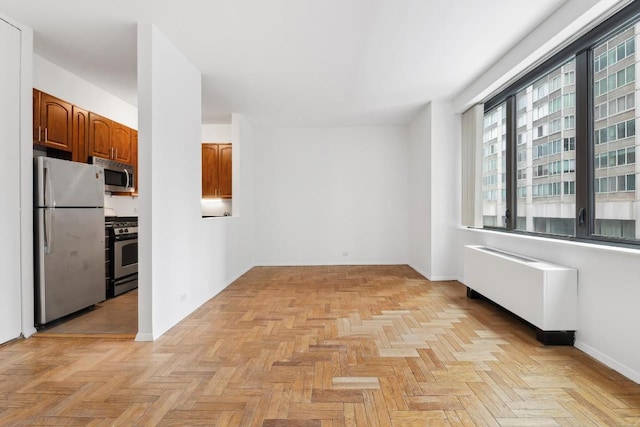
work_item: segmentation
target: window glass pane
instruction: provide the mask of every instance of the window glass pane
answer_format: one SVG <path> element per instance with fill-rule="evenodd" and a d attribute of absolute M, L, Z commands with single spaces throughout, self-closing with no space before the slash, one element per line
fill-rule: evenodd
<path fill-rule="evenodd" d="M 503 147 L 506 141 L 506 105 L 503 103 L 496 108 L 484 114 L 482 177 L 482 192 L 483 226 L 505 227 L 504 214 L 506 210 L 506 202 L 503 196 L 506 192 L 505 177 L 505 151 L 496 147 Z"/>
<path fill-rule="evenodd" d="M 635 34 L 630 34 L 637 26 L 626 30 L 625 40 L 617 34 L 593 49 L 598 52 L 607 52 L 607 66 L 603 67 L 601 58 L 598 65 L 594 63 L 594 71 L 598 72 L 597 79 L 594 83 L 594 106 L 608 105 L 608 115 L 604 114 L 602 108 L 594 111 L 594 158 L 595 220 L 596 227 L 594 231 L 597 235 L 626 239 L 636 239 L 640 234 L 640 212 L 636 207 L 639 200 L 635 190 L 635 148 L 637 144 L 635 136 L 635 98 L 636 94 L 635 73 Z"/>
<path fill-rule="evenodd" d="M 516 93 L 516 102 L 518 106 L 525 105 L 519 100 L 528 99 L 533 101 L 524 108 L 518 108 L 516 119 L 519 133 L 525 133 L 529 136 L 524 143 L 516 145 L 518 175 L 516 207 L 518 217 L 514 228 L 521 230 L 548 234 L 575 235 L 575 222 L 573 214 L 575 199 L 575 88 L 562 86 L 552 94 L 543 92 L 538 89 L 546 87 L 557 89 L 559 76 L 564 76 L 564 84 L 574 83 L 575 61 L 571 59 L 545 76 Z M 539 115 L 539 111 L 546 112 L 546 115 Z"/>

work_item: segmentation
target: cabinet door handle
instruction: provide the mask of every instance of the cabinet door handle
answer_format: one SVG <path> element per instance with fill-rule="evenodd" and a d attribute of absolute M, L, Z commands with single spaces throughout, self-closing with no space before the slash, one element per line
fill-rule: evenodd
<path fill-rule="evenodd" d="M 114 151 L 113 147 L 112 146 L 110 150 L 111 150 L 110 157 L 111 159 L 115 158 L 113 156 L 113 151 Z"/>

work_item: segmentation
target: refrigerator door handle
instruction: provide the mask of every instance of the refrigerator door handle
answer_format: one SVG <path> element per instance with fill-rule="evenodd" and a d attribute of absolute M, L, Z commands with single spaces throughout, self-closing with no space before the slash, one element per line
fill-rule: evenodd
<path fill-rule="evenodd" d="M 52 183 L 51 170 L 45 163 L 43 166 L 44 185 L 45 189 L 44 194 L 44 206 L 54 208 L 56 207 L 56 202 Z"/>
<path fill-rule="evenodd" d="M 53 247 L 52 236 L 51 232 L 53 224 L 52 225 L 53 219 L 53 209 L 47 208 L 45 210 L 45 214 L 43 218 L 44 238 L 44 253 L 49 255 L 52 251 Z M 48 219 L 46 218 L 48 213 Z"/>
<path fill-rule="evenodd" d="M 37 264 L 35 271 L 37 283 L 37 298 L 39 302 L 36 309 L 35 315 L 36 319 L 36 323 L 44 323 L 44 319 L 46 318 L 46 306 L 45 302 L 46 298 L 45 265 L 45 259 L 44 261 L 46 250 L 44 241 L 46 234 L 44 227 L 45 223 L 45 209 L 38 209 L 38 223 L 37 244 L 36 248 L 37 252 L 36 260 Z"/>

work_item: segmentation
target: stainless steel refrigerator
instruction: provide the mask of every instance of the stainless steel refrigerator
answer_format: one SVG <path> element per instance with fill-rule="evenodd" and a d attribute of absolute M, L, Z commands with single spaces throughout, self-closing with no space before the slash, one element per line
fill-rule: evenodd
<path fill-rule="evenodd" d="M 40 326 L 104 300 L 106 296 L 105 279 L 104 178 L 104 170 L 97 166 L 45 157 L 35 157 L 34 162 L 34 229 L 35 245 L 35 325 Z"/>

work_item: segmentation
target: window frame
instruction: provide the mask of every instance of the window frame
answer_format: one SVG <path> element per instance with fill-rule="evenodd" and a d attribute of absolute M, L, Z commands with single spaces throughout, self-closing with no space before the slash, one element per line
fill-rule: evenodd
<path fill-rule="evenodd" d="M 640 248 L 640 235 L 633 240 L 599 235 L 595 234 L 596 228 L 595 200 L 596 192 L 595 183 L 594 92 L 594 61 L 593 48 L 617 33 L 624 31 L 640 20 L 640 2 L 632 2 L 610 17 L 548 58 L 539 65 L 527 72 L 484 103 L 486 113 L 505 102 L 507 106 L 506 161 L 507 187 L 505 217 L 505 227 L 486 226 L 482 228 L 504 232 L 535 235 L 555 239 L 569 240 L 636 248 Z M 575 117 L 574 121 L 575 139 L 575 236 L 548 234 L 516 229 L 517 207 L 518 196 L 517 189 L 517 114 L 516 95 L 524 87 L 533 85 L 532 94 L 535 100 L 537 92 L 545 85 L 535 86 L 538 81 L 571 58 L 575 59 L 574 81 L 575 86 L 574 99 Z M 533 141 L 536 139 L 537 128 L 533 127 L 532 132 Z M 617 53 L 618 45 L 611 49 Z M 638 54 L 634 43 L 634 53 Z M 563 76 L 560 84 L 565 83 Z"/>

